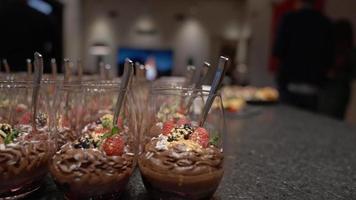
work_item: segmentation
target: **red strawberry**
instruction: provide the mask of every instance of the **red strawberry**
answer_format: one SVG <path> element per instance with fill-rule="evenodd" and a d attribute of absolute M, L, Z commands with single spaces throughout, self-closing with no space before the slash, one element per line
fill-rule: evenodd
<path fill-rule="evenodd" d="M 22 124 L 29 124 L 31 119 L 31 113 L 29 112 L 27 112 L 23 114 L 20 119 L 19 123 Z"/>
<path fill-rule="evenodd" d="M 208 147 L 209 141 L 209 134 L 205 128 L 200 127 L 198 128 L 191 134 L 190 139 L 198 143 L 203 147 Z"/>
<path fill-rule="evenodd" d="M 116 137 L 112 137 L 105 140 L 102 147 L 105 152 L 108 156 L 121 156 L 123 153 L 125 144 L 123 138 L 119 136 L 114 136 Z"/>
<path fill-rule="evenodd" d="M 190 121 L 186 118 L 181 118 L 177 121 L 177 125 L 179 126 L 187 124 L 190 124 Z"/>
<path fill-rule="evenodd" d="M 16 106 L 15 111 L 19 113 L 26 111 L 27 108 L 26 105 L 22 104 L 20 104 Z"/>
<path fill-rule="evenodd" d="M 171 133 L 169 132 L 173 131 L 171 130 L 174 129 L 176 125 L 175 124 L 173 121 L 167 121 L 163 123 L 162 133 L 163 135 L 167 135 Z"/>

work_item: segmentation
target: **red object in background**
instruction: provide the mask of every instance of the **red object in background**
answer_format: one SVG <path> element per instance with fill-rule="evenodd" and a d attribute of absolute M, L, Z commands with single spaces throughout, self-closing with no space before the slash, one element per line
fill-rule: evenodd
<path fill-rule="evenodd" d="M 272 18 L 271 27 L 271 33 L 272 31 L 271 38 L 272 44 L 274 44 L 276 38 L 276 34 L 279 23 L 284 14 L 286 14 L 286 13 L 294 10 L 297 0 L 283 0 L 283 1 L 273 4 Z M 278 67 L 279 62 L 278 59 L 271 54 L 270 59 L 269 57 L 268 69 L 270 72 L 275 73 Z M 320 11 L 322 12 L 324 6 L 325 0 L 316 0 L 314 7 L 315 9 Z M 270 46 L 273 47 L 273 45 Z"/>

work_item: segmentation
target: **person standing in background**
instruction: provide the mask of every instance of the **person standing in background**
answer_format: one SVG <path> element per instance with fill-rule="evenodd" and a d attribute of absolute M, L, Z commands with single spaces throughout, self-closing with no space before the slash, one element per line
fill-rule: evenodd
<path fill-rule="evenodd" d="M 353 33 L 352 26 L 350 22 L 346 20 L 339 20 L 334 23 L 333 27 L 335 42 L 335 63 L 332 68 L 328 72 L 327 77 L 328 79 L 325 87 L 321 90 L 320 95 L 318 109 L 319 112 L 335 118 L 340 120 L 344 119 L 346 111 L 350 97 L 351 87 L 351 82 L 353 78 L 354 80 L 355 67 L 353 51 Z"/>
<path fill-rule="evenodd" d="M 332 28 L 330 20 L 319 12 L 313 9 L 314 0 L 298 0 L 295 11 L 288 13 L 283 17 L 279 25 L 273 53 L 278 60 L 279 64 L 276 79 L 280 93 L 282 102 L 312 111 L 316 111 L 318 102 L 318 93 L 320 88 L 323 84 L 328 70 L 332 65 L 333 61 L 333 43 Z"/>

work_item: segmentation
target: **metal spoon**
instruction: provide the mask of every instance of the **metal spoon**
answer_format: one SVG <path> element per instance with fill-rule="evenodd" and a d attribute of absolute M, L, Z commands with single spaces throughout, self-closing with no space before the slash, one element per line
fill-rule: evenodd
<path fill-rule="evenodd" d="M 138 70 L 139 74 L 138 72 L 139 77 L 145 80 L 146 78 L 146 69 L 144 65 L 142 64 L 140 64 L 139 71 Z"/>
<path fill-rule="evenodd" d="M 111 65 L 109 64 L 105 64 L 104 68 L 105 80 L 109 80 L 110 78 Z"/>
<path fill-rule="evenodd" d="M 8 75 L 10 72 L 10 67 L 7 61 L 7 59 L 3 59 L 2 61 L 5 69 L 5 71 Z"/>
<path fill-rule="evenodd" d="M 68 84 L 70 80 L 71 76 L 71 63 L 69 59 L 67 58 L 65 58 L 64 61 L 64 71 L 65 69 L 64 77 L 64 81 L 63 79 L 64 84 Z M 66 90 L 65 99 L 65 115 L 66 119 L 68 119 L 69 109 L 69 102 L 70 90 L 68 90 L 67 92 Z"/>
<path fill-rule="evenodd" d="M 141 64 L 138 62 L 136 62 L 135 65 L 135 70 L 137 79 L 141 80 L 145 79 L 145 75 L 146 71 L 145 66 Z"/>
<path fill-rule="evenodd" d="M 134 67 L 133 63 L 130 59 L 126 58 L 125 61 L 124 68 L 124 72 L 122 77 L 119 91 L 115 107 L 115 110 L 113 120 L 113 127 L 117 127 L 117 122 L 126 94 L 129 83 L 133 75 Z"/>
<path fill-rule="evenodd" d="M 30 80 L 31 79 L 32 71 L 32 64 L 31 59 L 26 59 L 27 67 L 27 71 L 28 79 Z"/>
<path fill-rule="evenodd" d="M 81 59 L 78 59 L 77 62 L 77 66 L 78 80 L 80 83 L 82 80 L 83 72 L 83 68 Z"/>
<path fill-rule="evenodd" d="M 187 87 L 192 84 L 194 77 L 194 75 L 196 71 L 196 67 L 192 65 L 188 65 L 187 67 L 187 71 L 185 77 L 184 87 Z"/>
<path fill-rule="evenodd" d="M 53 79 L 56 80 L 57 76 L 57 67 L 56 60 L 57 59 L 53 58 L 51 60 L 51 70 Z"/>
<path fill-rule="evenodd" d="M 139 62 L 135 62 L 135 75 L 138 79 L 139 77 L 139 73 L 140 63 Z"/>
<path fill-rule="evenodd" d="M 105 68 L 104 70 L 105 66 L 104 62 L 100 62 L 99 64 L 100 76 L 100 80 L 104 80 L 105 76 Z"/>
<path fill-rule="evenodd" d="M 220 87 L 225 74 L 226 68 L 226 64 L 229 59 L 225 57 L 221 56 L 220 56 L 218 65 L 211 87 L 208 97 L 208 98 L 204 106 L 202 114 L 199 122 L 199 126 L 203 126 L 205 122 L 207 115 L 212 105 L 215 98 L 215 96 L 217 92 Z"/>
<path fill-rule="evenodd" d="M 203 82 L 204 79 L 206 75 L 205 70 L 205 68 L 209 69 L 210 67 L 210 63 L 206 62 L 204 62 L 204 64 L 199 71 L 199 77 L 195 80 L 197 81 L 193 81 L 194 83 L 194 85 L 192 89 L 193 92 L 192 92 L 191 96 L 188 101 L 187 105 L 186 107 L 188 111 L 190 107 L 192 107 L 191 106 L 193 102 L 195 94 L 196 96 L 197 91 L 195 90 L 200 89 L 201 89 Z"/>
<path fill-rule="evenodd" d="M 205 77 L 203 81 L 203 84 L 207 85 L 211 85 L 213 81 L 214 75 L 216 73 L 217 69 L 217 65 L 213 65 L 209 67 L 207 72 L 206 73 Z"/>
<path fill-rule="evenodd" d="M 65 69 L 64 78 L 64 82 L 67 83 L 70 81 L 71 77 L 71 61 L 67 58 L 65 58 L 64 61 L 64 71 Z"/>
<path fill-rule="evenodd" d="M 41 54 L 37 52 L 35 52 L 34 57 L 34 77 L 33 81 L 34 87 L 33 85 L 32 104 L 33 111 L 32 122 L 32 127 L 35 133 L 36 132 L 37 132 L 36 122 L 37 114 L 37 108 L 39 93 L 41 82 L 43 71 L 43 58 Z"/>

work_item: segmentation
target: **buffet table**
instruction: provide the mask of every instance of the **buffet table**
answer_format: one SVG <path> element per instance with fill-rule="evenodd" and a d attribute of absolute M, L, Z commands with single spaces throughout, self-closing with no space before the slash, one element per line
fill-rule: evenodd
<path fill-rule="evenodd" d="M 240 199 L 356 199 L 356 129 L 342 122 L 335 121 L 325 117 L 301 111 L 291 107 L 281 105 L 257 106 L 258 112 L 252 115 L 235 117 L 227 116 L 227 131 L 225 139 L 225 164 L 226 168 L 224 178 L 215 196 L 217 200 Z M 138 171 L 136 171 L 122 199 L 150 199 L 143 185 Z M 56 188 L 50 177 L 41 189 L 27 199 L 63 199 L 62 195 Z"/>

